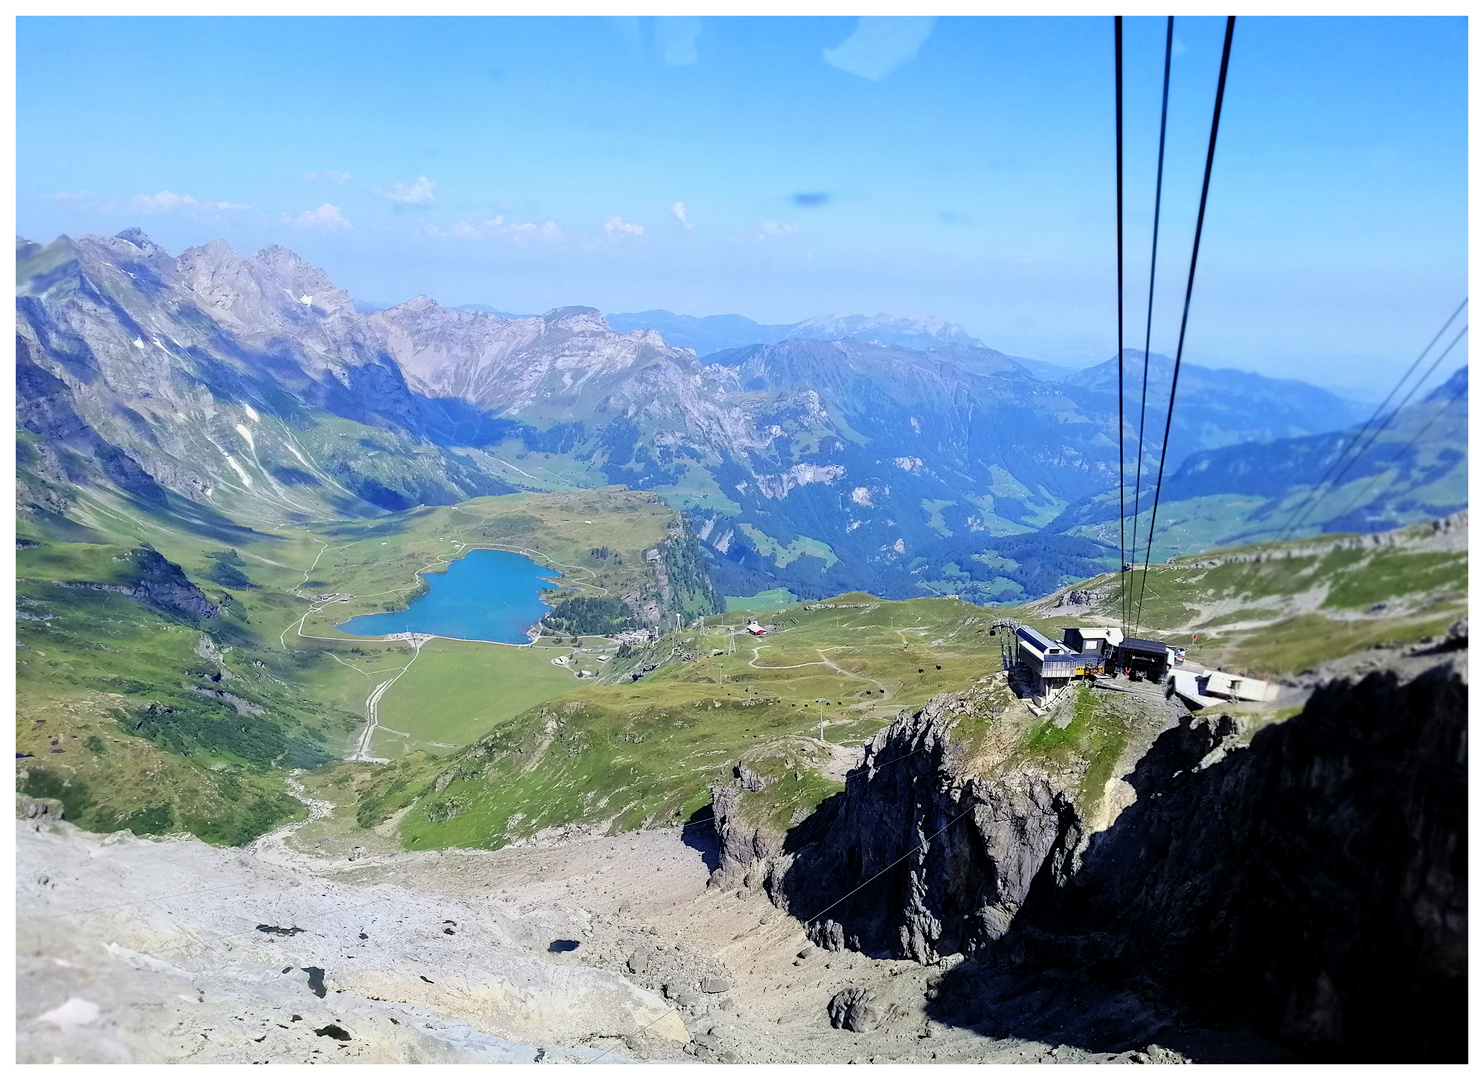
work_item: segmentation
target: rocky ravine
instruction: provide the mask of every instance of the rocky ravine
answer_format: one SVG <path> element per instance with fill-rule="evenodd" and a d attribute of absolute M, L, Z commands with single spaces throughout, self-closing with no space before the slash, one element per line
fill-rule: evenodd
<path fill-rule="evenodd" d="M 1084 820 L 1076 773 L 966 759 L 954 723 L 974 702 L 956 695 L 937 699 L 876 737 L 843 793 L 788 837 L 768 838 L 738 824 L 734 796 L 717 799 L 725 879 L 765 881 L 775 901 L 809 923 L 810 937 L 825 948 L 953 965 L 928 988 L 930 1016 L 984 1033 L 1116 1050 L 1157 1041 L 1208 1061 L 1265 1055 L 1275 1040 L 1313 1059 L 1463 1060 L 1466 1053 L 1466 646 L 1466 636 L 1393 658 L 1388 668 L 1318 685 L 1298 717 L 1251 732 L 1249 716 L 1184 717 L 1157 736 L 1124 779 L 1136 797 L 1106 829 Z M 837 1022 L 850 1023 L 850 1001 L 840 1001 Z M 862 883 L 841 897 L 841 882 Z"/>

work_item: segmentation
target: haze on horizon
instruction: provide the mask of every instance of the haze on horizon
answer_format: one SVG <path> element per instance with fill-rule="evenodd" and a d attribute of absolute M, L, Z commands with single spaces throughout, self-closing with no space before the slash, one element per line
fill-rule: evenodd
<path fill-rule="evenodd" d="M 1112 21 L 1108 19 L 903 18 L 31 19 L 17 20 L 17 231 L 33 240 L 139 226 L 173 251 L 223 237 L 243 252 L 277 242 L 300 253 L 360 299 L 397 303 L 418 294 L 524 312 L 582 303 L 608 311 L 736 312 L 773 324 L 834 312 L 944 317 L 1003 352 L 1070 365 L 1097 363 L 1115 352 Z M 1467 20 L 1239 17 L 1186 354 L 1191 362 L 1301 379 L 1370 396 L 1383 394 L 1467 291 Z M 1160 265 L 1152 350 L 1173 354 L 1221 40 L 1221 19 L 1177 18 Z M 1142 17 L 1125 21 L 1128 346 L 1141 345 L 1164 21 Z M 1467 360 L 1460 347 L 1436 378 Z"/>

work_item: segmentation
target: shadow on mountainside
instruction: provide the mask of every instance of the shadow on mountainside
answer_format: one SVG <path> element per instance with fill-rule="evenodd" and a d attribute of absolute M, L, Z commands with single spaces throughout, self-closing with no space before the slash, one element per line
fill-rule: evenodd
<path fill-rule="evenodd" d="M 720 841 L 715 827 L 712 806 L 708 804 L 696 810 L 685 822 L 682 827 L 682 840 L 685 845 L 699 852 L 708 872 L 714 872 L 721 864 L 721 850 Z"/>
<path fill-rule="evenodd" d="M 1450 661 L 1404 683 L 1391 671 L 1319 687 L 1300 716 L 1257 732 L 1249 747 L 1230 748 L 1231 719 L 1187 719 L 1161 736 L 1128 777 L 1139 798 L 1109 829 L 1093 837 L 1076 872 L 1059 883 L 1044 865 L 1006 935 L 936 981 L 928 1008 L 935 1019 L 997 1037 L 1014 1036 L 1114 1052 L 1158 1042 L 1198 1060 L 1273 1060 L 1284 1055 L 1269 1037 L 1306 1060 L 1466 1061 L 1467 690 L 1459 666 Z"/>

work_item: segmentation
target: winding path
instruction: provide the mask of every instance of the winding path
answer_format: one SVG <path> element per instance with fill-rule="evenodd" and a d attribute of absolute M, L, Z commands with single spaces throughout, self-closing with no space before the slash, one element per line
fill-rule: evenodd
<path fill-rule="evenodd" d="M 390 679 L 384 681 L 373 688 L 365 703 L 366 725 L 360 736 L 355 750 L 348 760 L 375 763 L 387 763 L 389 759 L 374 757 L 371 751 L 375 730 L 382 729 L 398 735 L 407 735 L 379 725 L 379 702 L 391 686 L 407 672 L 416 660 L 423 645 L 431 639 L 432 635 L 408 634 L 404 639 L 411 645 L 412 655 L 408 662 Z"/>
<path fill-rule="evenodd" d="M 761 665 L 757 662 L 760 649 L 768 646 L 757 646 L 752 649 L 753 657 L 747 666 L 759 670 L 790 670 L 812 666 L 827 666 L 844 677 L 872 683 L 888 698 L 892 696 L 888 687 L 878 680 L 850 672 L 824 656 L 826 648 L 818 648 L 814 650 L 821 656 L 821 660 L 790 665 Z M 828 648 L 845 648 L 843 646 Z"/>
<path fill-rule="evenodd" d="M 260 837 L 246 847 L 248 853 L 268 864 L 288 868 L 300 868 L 306 860 L 306 856 L 288 847 L 288 839 L 310 823 L 327 818 L 335 809 L 335 804 L 309 796 L 300 778 L 304 770 L 295 769 L 285 777 L 286 786 L 292 795 L 307 807 L 308 815 L 305 819 L 288 823 Z"/>

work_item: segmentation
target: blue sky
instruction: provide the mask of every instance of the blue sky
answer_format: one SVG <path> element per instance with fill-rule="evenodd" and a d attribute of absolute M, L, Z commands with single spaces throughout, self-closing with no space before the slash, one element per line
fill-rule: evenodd
<path fill-rule="evenodd" d="M 771 323 L 853 312 L 946 317 L 1005 352 L 1070 364 L 1105 360 L 1115 348 L 1111 19 L 702 19 L 19 19 L 18 24 L 18 231 L 35 240 L 139 225 L 173 252 L 221 236 L 242 252 L 277 242 L 301 253 L 359 298 L 397 303 L 416 294 L 528 313 L 577 302 L 616 312 L 658 307 L 694 314 L 737 312 Z M 1387 387 L 1466 292 L 1466 22 L 1462 19 L 1277 19 L 1239 18 L 1187 349 L 1188 359 L 1370 391 Z M 1221 19 L 1178 18 L 1153 349 L 1173 353 L 1220 49 Z M 1129 343 L 1142 337 L 1164 21 L 1126 19 Z"/>

